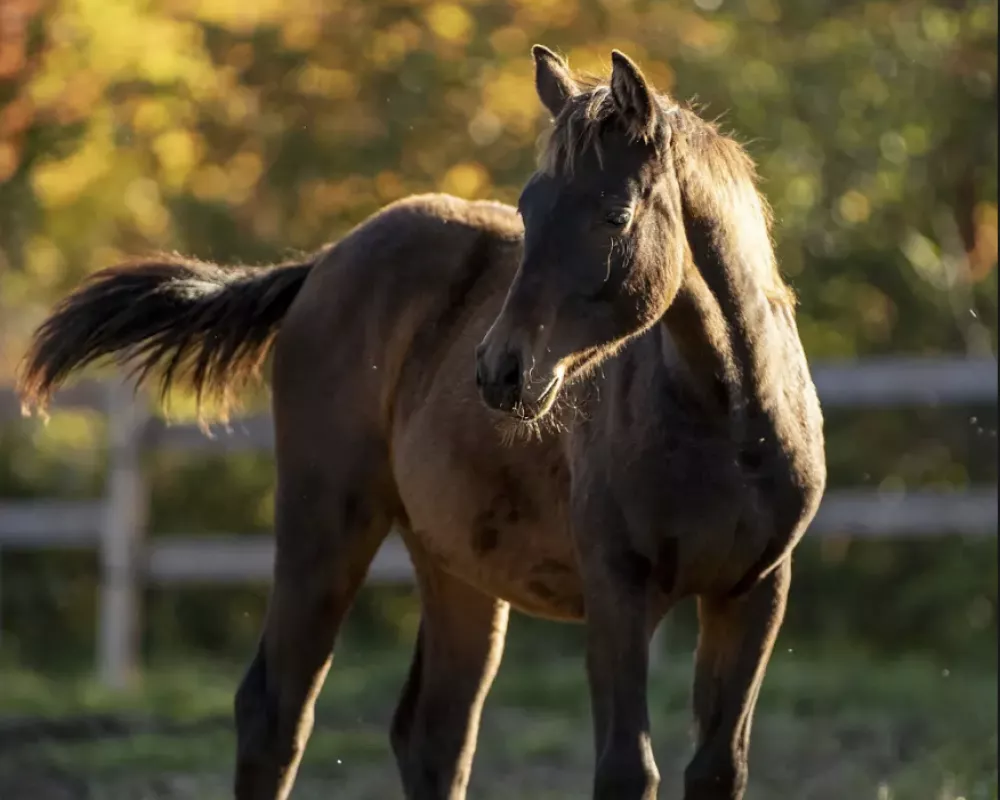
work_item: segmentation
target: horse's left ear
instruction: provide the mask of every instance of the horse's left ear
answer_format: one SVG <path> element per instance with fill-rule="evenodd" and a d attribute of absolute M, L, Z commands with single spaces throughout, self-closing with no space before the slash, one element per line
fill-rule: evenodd
<path fill-rule="evenodd" d="M 539 97 L 553 119 L 558 117 L 569 98 L 576 94 L 579 90 L 566 62 L 550 49 L 539 44 L 531 47 L 536 69 L 536 87 Z"/>
<path fill-rule="evenodd" d="M 633 133 L 639 138 L 650 139 L 655 132 L 657 121 L 655 98 L 644 76 L 636 64 L 619 50 L 612 50 L 612 73 L 610 83 L 611 92 L 617 108 Z"/>

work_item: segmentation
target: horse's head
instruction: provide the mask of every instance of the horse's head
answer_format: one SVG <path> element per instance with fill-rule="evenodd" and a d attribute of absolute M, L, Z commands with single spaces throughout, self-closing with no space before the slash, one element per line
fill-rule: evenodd
<path fill-rule="evenodd" d="M 527 183 L 517 204 L 525 226 L 524 255 L 501 311 L 477 351 L 477 382 L 486 404 L 528 421 L 548 413 L 565 382 L 581 374 L 660 318 L 677 292 L 687 251 L 677 179 L 671 153 L 671 104 L 657 97 L 635 64 L 620 52 L 612 52 L 613 69 L 609 82 L 591 81 L 574 75 L 559 57 L 541 45 L 533 48 L 538 96 L 556 121 L 538 170 Z"/>

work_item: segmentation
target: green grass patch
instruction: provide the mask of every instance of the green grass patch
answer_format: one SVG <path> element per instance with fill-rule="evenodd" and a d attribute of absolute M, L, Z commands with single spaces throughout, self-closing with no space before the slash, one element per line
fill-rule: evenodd
<path fill-rule="evenodd" d="M 947 669 L 924 659 L 879 660 L 851 651 L 816 656 L 783 650 L 775 654 L 760 699 L 754 730 L 750 800 L 960 800 L 997 800 L 997 686 L 995 673 L 954 666 Z M 209 800 L 228 796 L 234 744 L 231 720 L 232 694 L 242 672 L 242 664 L 154 665 L 134 691 L 117 696 L 84 677 L 44 677 L 12 669 L 0 671 L 0 722 L 7 737 L 13 728 L 42 720 L 65 726 L 60 736 L 46 735 L 42 725 L 31 740 L 0 748 L 0 797 L 70 798 Z M 470 796 L 490 800 L 515 797 L 531 800 L 564 800 L 588 796 L 593 761 L 589 705 L 581 653 L 510 653 L 487 702 Z M 317 708 L 317 728 L 310 742 L 295 793 L 296 798 L 336 796 L 348 800 L 392 800 L 401 796 L 388 741 L 388 723 L 410 660 L 405 647 L 353 648 L 347 643 L 336 660 Z M 669 655 L 651 676 L 650 705 L 657 758 L 664 780 L 663 797 L 679 796 L 680 775 L 691 752 L 689 711 L 690 653 Z M 118 720 L 119 727 L 86 723 L 95 719 Z"/>

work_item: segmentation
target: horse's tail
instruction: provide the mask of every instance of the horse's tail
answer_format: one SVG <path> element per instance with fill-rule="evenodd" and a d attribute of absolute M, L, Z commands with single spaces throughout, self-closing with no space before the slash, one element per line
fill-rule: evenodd
<path fill-rule="evenodd" d="M 26 410 L 34 406 L 43 410 L 53 392 L 75 370 L 109 355 L 130 368 L 141 384 L 154 370 L 162 370 L 159 389 L 164 396 L 179 377 L 196 391 L 199 408 L 207 395 L 220 402 L 219 414 L 225 419 L 236 392 L 257 376 L 282 320 L 318 258 L 263 268 L 229 267 L 172 257 L 159 260 L 128 263 L 97 272 L 60 302 L 36 331 L 20 369 L 18 388 Z"/>

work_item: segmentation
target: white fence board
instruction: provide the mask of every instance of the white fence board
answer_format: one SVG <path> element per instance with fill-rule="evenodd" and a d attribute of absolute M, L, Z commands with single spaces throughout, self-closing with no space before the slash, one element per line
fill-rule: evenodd
<path fill-rule="evenodd" d="M 998 489 L 994 488 L 972 488 L 958 492 L 915 491 L 886 493 L 875 490 L 838 490 L 827 493 L 810 530 L 813 535 L 833 535 L 863 538 L 923 538 L 952 533 L 970 537 L 996 535 L 998 527 Z"/>
<path fill-rule="evenodd" d="M 274 539 L 269 535 L 223 535 L 173 536 L 152 540 L 147 550 L 146 574 L 150 583 L 160 585 L 211 584 L 243 584 L 249 582 L 271 582 L 274 555 Z M 396 536 L 390 536 L 383 544 L 369 569 L 368 582 L 381 584 L 410 583 L 413 578 L 411 562 L 401 540 Z"/>
<path fill-rule="evenodd" d="M 0 545 L 28 549 L 43 549 L 63 547 L 94 547 L 99 543 L 105 520 L 104 501 L 91 501 L 31 500 L 18 502 L 6 501 L 0 503 Z"/>
<path fill-rule="evenodd" d="M 996 403 L 998 392 L 997 360 L 993 358 L 960 359 L 938 358 L 906 358 L 892 357 L 839 362 L 822 362 L 813 369 L 813 378 L 822 403 L 827 407 L 935 406 L 968 403 Z"/>

